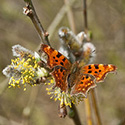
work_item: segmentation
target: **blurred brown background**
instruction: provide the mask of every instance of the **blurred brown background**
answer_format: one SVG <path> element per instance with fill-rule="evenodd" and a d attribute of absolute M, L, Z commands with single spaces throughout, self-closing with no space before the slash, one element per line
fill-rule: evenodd
<path fill-rule="evenodd" d="M 23 15 L 23 8 L 25 4 L 23 0 L 0 0 L 0 82 L 0 125 L 23 125 L 27 124 L 32 125 L 69 125 L 73 124 L 72 120 L 68 118 L 68 116 L 64 119 L 60 119 L 58 116 L 58 102 L 48 99 L 51 97 L 46 94 L 45 87 L 40 85 L 32 88 L 29 86 L 25 92 L 21 89 L 8 89 L 7 84 L 8 82 L 6 78 L 2 73 L 2 69 L 6 67 L 10 62 L 12 55 L 11 47 L 16 44 L 19 44 L 25 47 L 34 51 L 38 48 L 40 41 L 35 29 L 29 18 Z M 96 89 L 97 98 L 101 117 L 103 125 L 122 125 L 125 118 L 125 0 L 87 0 L 88 4 L 88 20 L 89 28 L 93 34 L 93 42 L 96 47 L 97 51 L 97 55 L 95 63 L 102 63 L 106 64 L 108 63 L 116 65 L 118 67 L 117 74 L 109 74 L 103 83 L 99 84 Z M 52 22 L 55 18 L 64 4 L 64 0 L 33 0 L 34 5 L 37 13 L 45 29 L 50 28 Z M 76 0 L 72 6 L 72 10 L 74 15 L 76 28 L 76 34 L 84 30 L 83 15 L 82 8 L 83 4 L 82 0 Z M 55 31 L 53 35 L 52 35 L 50 40 L 53 47 L 57 47 L 57 42 L 59 44 L 58 36 L 57 32 L 60 26 L 65 26 L 70 27 L 68 21 L 66 13 L 55 29 L 50 29 Z M 81 102 L 77 107 L 82 123 L 86 124 L 85 111 L 84 102 Z M 31 109 L 29 113 L 30 114 L 28 117 L 28 109 Z M 93 118 L 95 118 L 94 115 L 93 113 Z"/>

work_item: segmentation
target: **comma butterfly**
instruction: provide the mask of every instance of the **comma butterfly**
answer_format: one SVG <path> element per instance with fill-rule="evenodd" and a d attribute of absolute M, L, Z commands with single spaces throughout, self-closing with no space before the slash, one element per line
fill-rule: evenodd
<path fill-rule="evenodd" d="M 52 73 L 51 73 L 55 79 L 56 84 L 55 85 L 55 86 L 60 88 L 62 91 L 66 92 L 70 92 L 71 95 L 76 94 L 82 94 L 85 96 L 86 96 L 88 91 L 96 86 L 95 82 L 99 82 L 104 80 L 105 77 L 108 72 L 112 72 L 116 70 L 116 66 L 115 66 L 111 64 L 103 65 L 105 64 L 91 64 L 80 67 L 78 62 L 76 62 L 73 64 L 63 55 L 56 50 L 55 50 L 49 46 L 44 44 L 42 44 L 41 47 L 41 51 L 43 51 L 47 54 L 48 58 L 47 61 L 47 65 L 52 69 Z"/>

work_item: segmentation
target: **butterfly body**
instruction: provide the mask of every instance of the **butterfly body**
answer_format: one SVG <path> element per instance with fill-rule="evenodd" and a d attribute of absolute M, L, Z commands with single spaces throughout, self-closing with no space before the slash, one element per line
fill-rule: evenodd
<path fill-rule="evenodd" d="M 47 61 L 47 65 L 52 69 L 52 73 L 51 73 L 55 79 L 56 86 L 55 84 L 55 86 L 59 87 L 62 91 L 70 93 L 71 95 L 78 94 L 82 94 L 85 96 L 86 96 L 88 91 L 96 86 L 95 82 L 99 82 L 103 80 L 108 72 L 112 72 L 116 70 L 116 66 L 110 64 L 106 65 L 102 64 L 91 64 L 83 66 L 80 66 L 78 62 L 76 62 L 73 64 L 63 55 L 56 50 L 55 50 L 49 46 L 44 44 L 42 44 L 41 47 L 41 51 L 45 52 L 46 53 L 48 57 Z"/>

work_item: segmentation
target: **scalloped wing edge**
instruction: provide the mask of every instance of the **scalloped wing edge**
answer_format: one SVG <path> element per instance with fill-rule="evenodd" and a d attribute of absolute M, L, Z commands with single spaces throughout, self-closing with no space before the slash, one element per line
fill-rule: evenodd
<path fill-rule="evenodd" d="M 88 91 L 87 89 L 85 93 L 81 92 L 74 94 L 72 92 L 75 86 L 76 85 L 73 86 L 71 91 L 70 94 L 71 96 L 76 95 L 76 96 L 80 94 L 82 94 L 86 99 L 87 97 L 87 95 L 90 89 L 93 89 L 97 87 L 96 80 L 95 76 L 91 75 L 94 79 L 93 80 L 94 84 L 90 87 L 89 86 Z M 90 75 L 90 74 L 89 73 L 89 75 Z"/>

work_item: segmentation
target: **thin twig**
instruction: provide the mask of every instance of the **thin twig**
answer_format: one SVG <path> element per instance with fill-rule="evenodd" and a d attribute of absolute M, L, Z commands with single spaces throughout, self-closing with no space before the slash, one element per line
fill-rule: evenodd
<path fill-rule="evenodd" d="M 74 104 L 73 103 L 71 109 L 69 106 L 69 116 L 73 121 L 75 125 L 82 125 L 80 119 L 79 115 L 78 114 L 77 110 Z"/>
<path fill-rule="evenodd" d="M 88 26 L 87 17 L 87 5 L 86 0 L 83 0 L 83 10 L 84 20 L 85 32 L 88 30 Z"/>
<path fill-rule="evenodd" d="M 92 97 L 92 101 L 95 112 L 98 125 L 101 125 L 101 121 L 98 108 L 96 101 L 95 91 L 94 93 L 94 91 L 96 90 L 91 90 L 91 93 L 90 93 Z M 83 0 L 83 11 L 84 19 L 85 31 L 87 35 L 88 30 L 88 26 L 87 13 L 87 5 L 86 0 Z M 85 104 L 87 105 L 85 106 L 90 105 L 90 103 L 88 99 L 88 104 Z M 88 115 L 89 111 L 88 113 L 85 114 Z M 87 39 L 90 40 L 90 38 Z M 88 120 L 88 122 L 89 122 L 89 121 Z"/>
<path fill-rule="evenodd" d="M 92 116 L 90 106 L 90 101 L 87 97 L 87 99 L 85 99 L 85 103 L 86 115 L 87 121 L 87 125 L 92 125 L 92 118 L 91 114 Z M 83 0 L 83 9 L 84 21 L 85 31 L 86 35 L 88 31 L 88 27 L 87 16 L 87 5 L 86 0 Z"/>
<path fill-rule="evenodd" d="M 87 125 L 92 125 L 92 121 L 91 110 L 89 98 L 85 98 L 87 99 L 84 99 L 85 104 L 86 116 L 87 121 Z"/>
<path fill-rule="evenodd" d="M 68 0 L 64 0 L 65 4 L 67 8 L 67 13 L 68 19 L 70 26 L 71 29 L 75 34 L 76 30 L 75 23 L 73 13 L 71 9 L 71 5 L 69 1 Z M 75 125 L 82 125 L 82 123 L 81 123 L 79 115 L 75 105 L 73 103 L 71 109 L 69 106 L 69 117 L 72 118 L 73 121 Z"/>
<path fill-rule="evenodd" d="M 34 25 L 37 31 L 39 36 L 40 36 L 41 41 L 46 44 L 50 45 L 50 43 L 48 39 L 48 35 L 49 36 L 48 32 L 46 32 L 46 29 L 45 31 L 37 15 L 34 7 L 31 0 L 24 0 L 26 4 L 26 7 L 24 7 L 24 14 L 28 16 L 28 18 L 29 16 Z"/>
<path fill-rule="evenodd" d="M 73 14 L 69 0 L 64 0 L 65 6 L 66 4 L 67 11 L 67 15 L 69 24 L 72 29 L 73 32 L 76 33 L 76 29 L 75 22 Z"/>
<path fill-rule="evenodd" d="M 67 8 L 66 10 L 66 5 L 63 5 L 59 11 L 54 19 L 51 23 L 47 30 L 49 33 L 49 38 L 51 39 L 53 35 L 56 28 L 59 24 L 65 15 L 68 10 Z M 72 6 L 75 1 L 76 0 L 70 0 L 70 6 Z"/>
<path fill-rule="evenodd" d="M 59 11 L 54 19 L 51 23 L 49 27 L 48 26 L 49 38 L 51 39 L 53 35 L 56 28 L 63 18 L 66 12 L 66 8 L 64 4 Z"/>
<path fill-rule="evenodd" d="M 94 116 L 96 116 L 97 124 L 98 125 L 102 125 L 100 116 L 98 107 L 95 94 L 95 90 L 91 90 L 92 104 L 94 108 L 95 112 L 96 115 Z"/>

